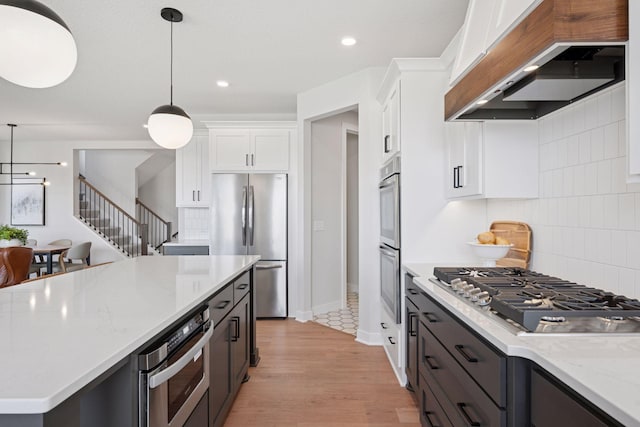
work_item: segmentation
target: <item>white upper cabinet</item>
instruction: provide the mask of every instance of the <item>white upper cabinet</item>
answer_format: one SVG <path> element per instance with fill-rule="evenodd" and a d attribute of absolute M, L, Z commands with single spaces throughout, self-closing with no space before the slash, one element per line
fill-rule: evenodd
<path fill-rule="evenodd" d="M 486 122 L 450 122 L 445 124 L 446 128 L 447 159 L 446 161 L 445 192 L 447 199 L 510 198 L 538 198 L 538 123 L 534 121 L 488 121 Z"/>
<path fill-rule="evenodd" d="M 640 113 L 640 80 L 636 77 L 625 80 L 627 107 L 626 113 L 627 169 L 627 181 L 630 183 L 636 183 L 640 182 L 640 120 L 637 119 Z M 632 0 L 629 4 L 629 42 L 627 46 L 626 56 L 627 66 L 627 76 L 636 76 L 640 75 L 640 2 Z"/>
<path fill-rule="evenodd" d="M 514 27 L 542 2 L 542 0 L 470 0 L 462 31 L 458 53 L 454 62 L 450 79 L 450 86 L 454 85 L 475 65 L 485 56 L 490 48 L 499 41 Z"/>
<path fill-rule="evenodd" d="M 382 147 L 382 159 L 383 163 L 395 154 L 400 152 L 400 123 L 401 117 L 400 96 L 400 86 L 401 82 L 397 81 L 383 106 L 383 124 Z"/>
<path fill-rule="evenodd" d="M 209 203 L 209 175 L 208 164 L 209 140 L 208 135 L 204 134 L 201 135 L 195 134 L 189 143 L 176 151 L 176 206 L 181 207 L 206 207 Z"/>
<path fill-rule="evenodd" d="M 293 131 L 286 129 L 211 129 L 210 134 L 210 170 L 215 171 L 288 171 L 289 167 L 289 146 L 292 140 Z"/>

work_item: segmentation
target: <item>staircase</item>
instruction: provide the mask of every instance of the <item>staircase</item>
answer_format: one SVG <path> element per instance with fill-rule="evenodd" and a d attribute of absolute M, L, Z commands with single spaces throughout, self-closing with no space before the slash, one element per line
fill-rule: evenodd
<path fill-rule="evenodd" d="M 80 175 L 78 179 L 79 183 L 79 207 L 77 217 L 104 239 L 121 252 L 130 258 L 145 255 L 160 255 L 159 249 L 163 243 L 170 240 L 171 232 L 171 223 L 164 221 L 136 199 L 137 215 L 139 219 L 135 219 L 88 182 L 84 176 Z"/>

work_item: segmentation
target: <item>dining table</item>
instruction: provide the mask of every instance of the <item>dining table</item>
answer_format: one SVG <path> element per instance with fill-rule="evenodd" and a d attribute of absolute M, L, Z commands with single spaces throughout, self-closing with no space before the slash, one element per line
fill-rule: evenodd
<path fill-rule="evenodd" d="M 53 259 L 54 255 L 59 255 L 70 248 L 72 246 L 64 245 L 43 245 L 41 246 L 30 246 L 33 250 L 34 257 L 38 256 L 42 256 L 46 258 L 46 274 L 53 274 Z"/>

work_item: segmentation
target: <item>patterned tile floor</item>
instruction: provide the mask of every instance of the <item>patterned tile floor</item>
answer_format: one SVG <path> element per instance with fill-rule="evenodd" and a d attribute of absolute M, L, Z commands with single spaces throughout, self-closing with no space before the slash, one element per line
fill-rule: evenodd
<path fill-rule="evenodd" d="M 326 313 L 314 315 L 314 321 L 325 326 L 347 333 L 351 334 L 355 336 L 358 328 L 359 311 L 358 304 L 358 294 L 354 292 L 349 292 L 347 295 L 347 308 Z"/>

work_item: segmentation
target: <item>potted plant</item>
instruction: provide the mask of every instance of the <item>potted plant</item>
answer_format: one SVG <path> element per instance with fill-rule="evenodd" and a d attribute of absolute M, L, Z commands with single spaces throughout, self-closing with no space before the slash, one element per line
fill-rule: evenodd
<path fill-rule="evenodd" d="M 5 224 L 0 226 L 0 247 L 17 246 L 22 246 L 26 244 L 27 239 L 28 235 L 28 231 L 24 229 L 15 228 Z"/>

